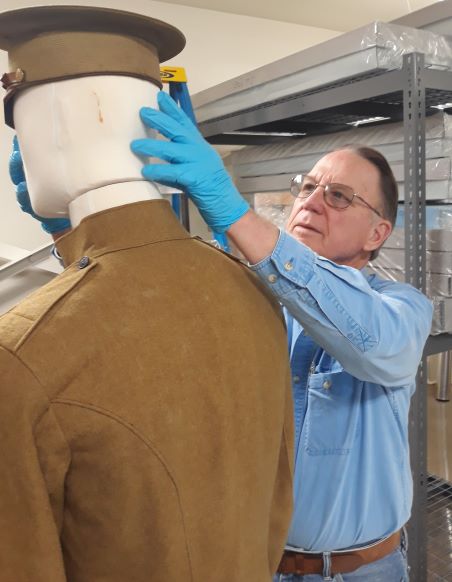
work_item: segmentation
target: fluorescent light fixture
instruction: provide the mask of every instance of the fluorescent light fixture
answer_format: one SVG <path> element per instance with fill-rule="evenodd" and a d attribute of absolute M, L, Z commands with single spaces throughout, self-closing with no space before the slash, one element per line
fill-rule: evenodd
<path fill-rule="evenodd" d="M 285 137 L 300 136 L 304 136 L 308 133 L 294 132 L 269 132 L 261 131 L 263 132 L 253 131 L 236 131 L 234 132 L 223 132 L 223 135 L 237 135 L 260 136 L 270 136 Z"/>
<path fill-rule="evenodd" d="M 444 104 L 440 104 L 432 106 L 431 107 L 431 108 L 435 108 L 441 110 L 443 110 L 447 108 L 452 108 L 452 103 L 442 103 Z"/>
<path fill-rule="evenodd" d="M 349 125 L 353 125 L 351 126 L 357 127 L 360 125 L 382 121 L 391 119 L 390 117 L 386 117 L 376 116 L 377 117 L 373 117 L 346 123 Z"/>

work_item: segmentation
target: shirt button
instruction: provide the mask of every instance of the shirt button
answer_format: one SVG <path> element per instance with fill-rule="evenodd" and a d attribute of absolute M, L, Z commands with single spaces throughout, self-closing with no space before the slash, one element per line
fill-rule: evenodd
<path fill-rule="evenodd" d="M 323 383 L 323 388 L 327 390 L 328 389 L 331 387 L 332 382 L 329 380 L 325 380 Z"/>
<path fill-rule="evenodd" d="M 284 266 L 285 270 L 290 271 L 293 269 L 293 263 L 289 261 L 284 264 Z"/>
<path fill-rule="evenodd" d="M 88 256 L 83 256 L 79 261 L 78 265 L 79 269 L 82 269 L 89 265 L 90 260 Z"/>
<path fill-rule="evenodd" d="M 277 275 L 273 274 L 269 274 L 271 275 L 268 275 L 268 281 L 271 283 L 275 283 L 277 280 Z"/>
<path fill-rule="evenodd" d="M 296 375 L 297 376 L 293 376 L 293 381 L 296 383 L 300 381 L 300 376 Z"/>

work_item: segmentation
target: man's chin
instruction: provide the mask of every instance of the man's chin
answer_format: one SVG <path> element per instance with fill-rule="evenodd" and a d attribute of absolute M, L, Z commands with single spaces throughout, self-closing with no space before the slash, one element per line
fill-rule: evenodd
<path fill-rule="evenodd" d="M 320 232 L 301 226 L 296 226 L 287 231 L 295 238 L 295 239 L 306 244 L 310 241 L 319 236 Z"/>

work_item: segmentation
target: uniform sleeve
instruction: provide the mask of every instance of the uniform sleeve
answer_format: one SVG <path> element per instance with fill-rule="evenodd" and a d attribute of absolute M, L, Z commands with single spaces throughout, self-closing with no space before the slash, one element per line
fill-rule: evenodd
<path fill-rule="evenodd" d="M 66 582 L 60 543 L 60 533 L 62 525 L 64 480 L 69 464 L 69 451 L 60 429 L 53 415 L 47 399 L 38 381 L 16 356 L 0 347 L 0 444 L 0 579 L 17 582 Z"/>
<path fill-rule="evenodd" d="M 415 376 L 425 342 L 431 329 L 432 313 L 432 303 L 421 293 L 409 285 L 387 281 L 371 286 L 365 275 L 357 269 L 336 264 L 318 255 L 286 233 L 281 232 L 278 242 L 271 256 L 252 267 L 294 318 L 299 321 L 309 335 L 332 356 L 339 361 L 345 370 L 359 379 L 388 386 L 401 386 L 411 383 Z"/>

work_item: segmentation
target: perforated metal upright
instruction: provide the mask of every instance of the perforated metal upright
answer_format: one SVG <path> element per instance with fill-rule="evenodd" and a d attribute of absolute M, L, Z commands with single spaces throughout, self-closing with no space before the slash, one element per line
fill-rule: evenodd
<path fill-rule="evenodd" d="M 413 53 L 405 56 L 402 71 L 405 76 L 403 87 L 404 125 L 404 157 L 405 179 L 404 189 L 405 229 L 405 277 L 406 281 L 424 292 L 426 287 L 426 230 L 425 207 L 425 112 L 424 54 Z M 421 582 L 427 579 L 426 544 L 427 466 L 426 458 L 427 442 L 427 377 L 426 356 L 424 356 L 418 371 L 416 391 L 411 403 L 409 424 L 410 436 L 411 467 L 413 476 L 414 500 L 409 527 L 409 561 L 413 574 L 412 579 Z"/>

